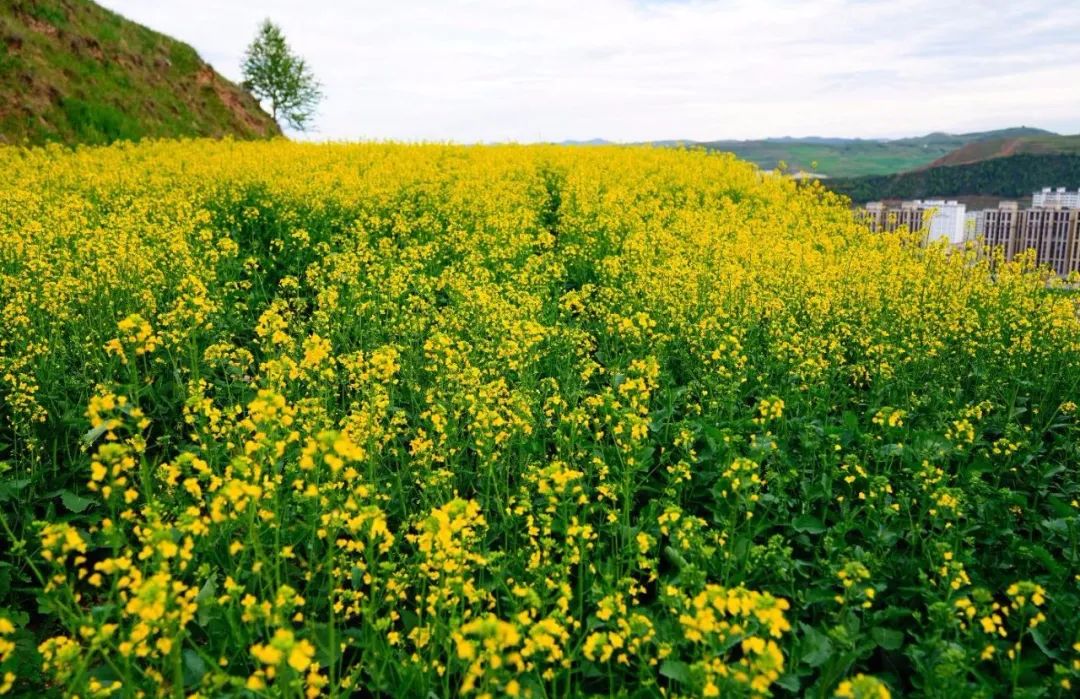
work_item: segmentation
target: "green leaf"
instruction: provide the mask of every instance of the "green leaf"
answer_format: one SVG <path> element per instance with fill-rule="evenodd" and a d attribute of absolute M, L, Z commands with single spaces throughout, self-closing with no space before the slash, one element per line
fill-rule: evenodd
<path fill-rule="evenodd" d="M 1052 496 L 1047 499 L 1047 502 L 1058 517 L 1069 518 L 1074 515 L 1074 509 L 1070 502 L 1060 497 Z"/>
<path fill-rule="evenodd" d="M 881 446 L 878 450 L 879 455 L 886 458 L 902 456 L 905 452 L 905 445 L 892 443 Z"/>
<path fill-rule="evenodd" d="M 13 498 L 18 492 L 26 487 L 31 483 L 31 479 L 8 479 L 0 482 L 0 502 L 5 502 Z"/>
<path fill-rule="evenodd" d="M 1069 524 L 1066 519 L 1059 518 L 1057 519 L 1045 519 L 1039 524 L 1042 528 L 1048 531 L 1068 536 Z"/>
<path fill-rule="evenodd" d="M 213 601 L 217 591 L 216 578 L 216 573 L 212 573 L 201 588 L 195 599 L 198 608 L 197 615 L 197 622 L 200 626 L 205 628 L 210 622 L 211 618 L 211 611 L 215 606 L 211 604 L 206 604 L 206 602 Z"/>
<path fill-rule="evenodd" d="M 1018 553 L 1035 558 L 1054 574 L 1059 575 L 1065 574 L 1065 568 L 1058 562 L 1057 557 L 1043 546 L 1036 544 L 1017 546 Z"/>
<path fill-rule="evenodd" d="M 805 514 L 795 518 L 791 523 L 795 531 L 813 534 L 820 534 L 826 531 L 826 527 L 820 519 L 809 514 Z"/>
<path fill-rule="evenodd" d="M 836 591 L 830 588 L 816 587 L 808 590 L 803 596 L 804 602 L 810 604 L 824 602 L 830 602 L 836 597 Z"/>
<path fill-rule="evenodd" d="M 68 490 L 64 490 L 61 494 L 61 499 L 65 507 L 73 513 L 81 513 L 94 504 L 93 500 L 77 495 Z"/>
<path fill-rule="evenodd" d="M 662 662 L 659 672 L 662 676 L 683 684 L 688 684 L 690 680 L 690 669 L 687 663 L 681 661 L 669 660 Z"/>
<path fill-rule="evenodd" d="M 871 630 L 871 635 L 877 645 L 886 650 L 893 651 L 897 650 L 902 647 L 904 640 L 904 636 L 903 632 L 898 631 L 881 627 L 876 627 Z"/>
<path fill-rule="evenodd" d="M 5 607 L 0 607 L 0 615 L 5 617 L 17 627 L 24 627 L 30 623 L 30 616 L 26 611 L 20 610 L 16 611 Z"/>
<path fill-rule="evenodd" d="M 216 573 L 211 573 L 195 598 L 196 603 L 201 603 L 206 600 L 211 599 L 216 595 L 217 588 L 216 583 Z"/>
<path fill-rule="evenodd" d="M 308 638 L 313 641 L 316 649 L 316 659 L 323 665 L 330 665 L 336 663 L 342 654 L 340 639 L 342 630 L 330 624 L 322 623 L 317 623 L 308 627 Z"/>
<path fill-rule="evenodd" d="M 664 556 L 667 560 L 679 568 L 684 568 L 687 566 L 687 562 L 678 550 L 671 546 L 665 546 L 663 550 Z"/>
<path fill-rule="evenodd" d="M 91 429 L 83 435 L 82 440 L 85 446 L 92 446 L 108 429 L 104 423 Z"/>
<path fill-rule="evenodd" d="M 787 673 L 776 680 L 776 684 L 780 687 L 792 693 L 798 693 L 801 686 L 800 678 L 795 673 Z"/>
<path fill-rule="evenodd" d="M 833 654 L 833 644 L 827 635 L 805 624 L 800 624 L 803 633 L 802 644 L 802 661 L 810 667 L 815 668 L 825 663 Z"/>
<path fill-rule="evenodd" d="M 184 683 L 185 687 L 191 687 L 199 684 L 209 670 L 208 665 L 198 653 L 191 649 L 185 649 L 183 652 Z"/>
<path fill-rule="evenodd" d="M 1046 656 L 1055 661 L 1062 662 L 1060 654 L 1051 648 L 1044 635 L 1042 629 L 1038 628 L 1032 628 L 1030 633 L 1037 646 Z"/>

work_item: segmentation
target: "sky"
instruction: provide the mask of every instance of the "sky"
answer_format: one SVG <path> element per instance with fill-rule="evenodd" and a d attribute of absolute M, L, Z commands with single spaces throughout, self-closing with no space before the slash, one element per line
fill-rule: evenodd
<path fill-rule="evenodd" d="M 105 7 L 190 44 L 224 76 L 239 82 L 242 57 L 261 20 L 268 17 L 281 27 L 294 51 L 305 58 L 323 85 L 324 95 L 310 137 L 318 140 L 555 141 L 601 138 L 618 141 L 743 139 L 785 136 L 903 137 L 937 131 L 964 132 L 1025 125 L 1067 133 L 1080 133 L 1080 3 L 1073 0 L 494 0 L 258 0 L 99 0 Z"/>

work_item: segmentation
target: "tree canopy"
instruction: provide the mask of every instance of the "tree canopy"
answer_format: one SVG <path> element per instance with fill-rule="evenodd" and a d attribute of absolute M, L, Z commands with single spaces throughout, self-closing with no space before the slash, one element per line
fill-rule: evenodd
<path fill-rule="evenodd" d="M 260 99 L 269 100 L 272 118 L 296 130 L 305 131 L 309 129 L 318 103 L 322 96 L 321 87 L 305 60 L 292 52 L 280 28 L 267 19 L 260 25 L 257 35 L 247 49 L 243 64 L 244 86 Z"/>

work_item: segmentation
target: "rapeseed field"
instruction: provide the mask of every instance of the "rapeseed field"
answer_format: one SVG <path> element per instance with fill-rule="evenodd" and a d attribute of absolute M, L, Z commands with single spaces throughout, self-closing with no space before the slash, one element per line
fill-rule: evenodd
<path fill-rule="evenodd" d="M 918 242 L 913 234 L 871 235 L 836 197 L 719 154 L 640 148 L 483 147 L 162 141 L 97 148 L 0 149 L 0 659 L 0 693 L 100 697 L 237 697 L 902 696 L 1069 696 L 1080 683 L 1080 323 L 1076 296 L 1040 270 Z"/>

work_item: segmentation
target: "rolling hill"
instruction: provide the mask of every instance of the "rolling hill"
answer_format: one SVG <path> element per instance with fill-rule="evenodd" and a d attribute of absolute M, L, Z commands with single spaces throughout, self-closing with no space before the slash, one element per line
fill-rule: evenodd
<path fill-rule="evenodd" d="M 895 174 L 831 179 L 824 183 L 827 188 L 850 197 L 856 203 L 882 199 L 993 197 L 1024 197 L 1045 186 L 1080 188 L 1080 135 L 1059 135 L 1047 133 L 1018 133 L 1014 131 L 1000 137 L 970 142 L 924 166 Z"/>
<path fill-rule="evenodd" d="M 873 175 L 886 175 L 927 166 L 963 147 L 984 142 L 1016 139 L 1056 137 L 1052 132 L 1026 127 L 1019 127 L 994 131 L 959 134 L 934 133 L 918 137 L 884 140 L 809 137 L 805 138 L 775 138 L 759 140 L 679 141 L 660 141 L 656 145 L 701 147 L 711 150 L 730 152 L 765 169 L 774 169 L 783 161 L 791 171 L 813 171 L 829 177 L 851 177 Z"/>
<path fill-rule="evenodd" d="M 931 163 L 929 167 L 964 165 L 994 158 L 1025 154 L 1038 155 L 1069 154 L 1080 154 L 1080 135 L 1063 135 L 1041 134 L 1013 137 L 1008 137 L 970 143 Z"/>
<path fill-rule="evenodd" d="M 120 139 L 196 136 L 259 138 L 280 135 L 280 128 L 249 94 L 214 71 L 192 47 L 130 21 L 88 0 L 1 0 L 0 5 L 0 143 L 22 144 L 63 143 L 105 143 Z"/>
<path fill-rule="evenodd" d="M 1045 186 L 1057 186 L 1075 189 L 1080 186 L 1080 153 L 1059 152 L 1050 154 L 1025 153 L 995 157 L 959 165 L 944 165 L 916 170 L 893 175 L 830 179 L 823 182 L 826 188 L 849 197 L 856 203 L 885 199 L 935 198 L 979 195 L 1009 198 L 1025 197 Z"/>

